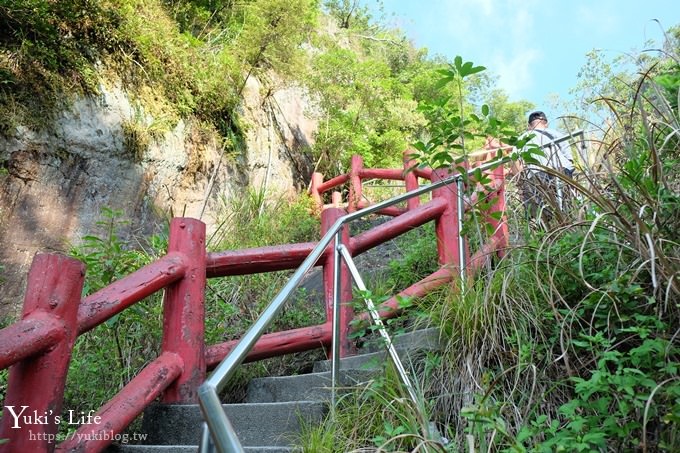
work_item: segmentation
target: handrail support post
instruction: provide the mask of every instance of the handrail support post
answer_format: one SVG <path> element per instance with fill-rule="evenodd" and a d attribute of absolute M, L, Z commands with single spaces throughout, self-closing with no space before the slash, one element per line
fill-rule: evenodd
<path fill-rule="evenodd" d="M 204 299 L 206 280 L 206 258 L 205 237 L 206 227 L 204 223 L 196 219 L 188 218 L 174 218 L 171 222 L 168 248 L 169 252 L 178 252 L 185 255 L 188 267 L 183 278 L 166 289 L 164 303 L 162 352 L 172 352 L 177 354 L 183 359 L 184 369 L 180 376 L 165 392 L 162 399 L 163 403 L 196 403 L 198 398 L 197 390 L 205 379 L 206 371 L 205 357 L 204 324 L 205 311 Z"/>
<path fill-rule="evenodd" d="M 353 354 L 354 349 L 348 338 L 349 323 L 354 316 L 350 302 L 352 298 L 351 279 L 347 269 L 339 260 L 336 268 L 335 253 L 329 253 L 325 261 L 323 271 L 324 293 L 327 321 L 336 322 L 336 308 L 339 312 L 337 329 L 340 329 L 338 346 L 340 358 Z M 342 218 L 347 213 L 341 208 L 330 208 L 323 211 L 321 219 L 322 230 L 324 234 L 330 230 L 338 219 Z M 343 226 L 337 233 L 341 240 L 337 243 L 349 245 L 349 232 L 347 226 Z M 333 359 L 333 345 L 328 352 L 331 359 Z M 335 283 L 337 277 L 339 284 Z"/>
<path fill-rule="evenodd" d="M 379 332 L 385 342 L 386 347 L 401 379 L 404 384 L 413 403 L 417 406 L 419 405 L 418 398 L 414 388 L 388 333 L 378 311 L 373 302 L 370 298 L 363 297 L 364 300 L 374 324 L 378 327 Z M 359 290 L 365 292 L 367 288 L 348 250 L 343 244 L 338 247 L 339 254 L 344 260 L 348 267 L 353 280 Z"/>
<path fill-rule="evenodd" d="M 9 373 L 7 395 L 4 404 L 4 413 L 0 427 L 0 438 L 9 440 L 6 444 L 0 446 L 0 452 L 53 452 L 56 444 L 56 436 L 59 426 L 55 417 L 61 416 L 65 384 L 73 347 L 78 333 L 77 316 L 84 281 L 85 265 L 78 260 L 57 254 L 39 254 L 34 257 L 29 273 L 22 315 L 23 320 L 35 313 L 42 312 L 54 317 L 63 324 L 63 338 L 46 352 L 26 359 L 13 365 Z M 24 423 L 22 412 L 34 419 L 32 423 Z"/>
<path fill-rule="evenodd" d="M 437 189 L 433 191 L 433 197 L 440 197 L 446 201 L 448 205 L 446 209 L 435 222 L 439 260 L 440 264 L 451 266 L 463 277 L 468 253 L 466 244 L 461 234 L 463 228 L 464 206 L 464 186 L 462 176 L 457 175 L 454 183 Z M 452 177 L 452 171 L 448 169 L 432 170 L 432 182 L 436 183 Z"/>
<path fill-rule="evenodd" d="M 336 233 L 333 248 L 333 307 L 332 330 L 331 378 L 332 385 L 331 392 L 331 409 L 333 418 L 335 417 L 336 395 L 336 387 L 339 380 L 340 364 L 341 349 L 340 345 L 341 341 L 341 300 L 342 292 L 341 269 L 341 259 L 339 250 L 342 245 L 342 229 Z"/>

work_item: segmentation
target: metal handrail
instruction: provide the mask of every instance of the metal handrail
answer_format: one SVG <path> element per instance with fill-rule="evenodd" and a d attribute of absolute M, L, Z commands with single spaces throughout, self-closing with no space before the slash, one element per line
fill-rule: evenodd
<path fill-rule="evenodd" d="M 413 386 L 405 370 L 388 332 L 372 299 L 362 295 L 370 315 L 379 332 L 383 339 L 389 355 L 392 360 L 397 372 L 401 378 L 413 403 L 418 405 L 418 399 Z M 353 279 L 358 289 L 365 293 L 367 288 L 353 260 L 349 251 L 345 245 L 341 244 L 336 247 L 336 253 L 342 256 Z M 339 355 L 334 355 L 332 362 L 332 373 L 331 390 L 332 394 L 331 403 L 334 407 L 335 401 L 335 390 L 339 369 Z M 338 332 L 334 332 L 333 342 L 337 343 Z"/>
<path fill-rule="evenodd" d="M 222 407 L 218 394 L 223 389 L 247 355 L 300 283 L 305 274 L 314 266 L 331 242 L 338 234 L 343 226 L 362 217 L 422 195 L 455 182 L 460 185 L 463 179 L 462 174 L 458 173 L 441 180 L 343 216 L 337 219 L 287 282 L 237 344 L 216 368 L 212 374 L 198 389 L 199 402 L 205 421 L 202 438 L 205 442 L 201 442 L 201 452 L 211 451 L 212 447 L 206 444 L 214 444 L 220 453 L 242 453 L 243 449 L 233 428 Z M 489 162 L 466 172 L 468 176 L 474 172 L 487 170 L 510 161 L 511 157 L 505 157 L 500 160 Z M 206 430 L 212 435 L 211 442 Z M 336 262 L 336 273 L 339 267 Z M 334 323 L 338 321 L 334 315 Z M 462 276 L 464 271 L 461 266 Z"/>
<path fill-rule="evenodd" d="M 572 139 L 580 136 L 579 147 L 579 158 L 584 159 L 585 153 L 587 153 L 587 146 L 585 140 L 585 135 L 583 129 L 579 129 L 575 131 L 549 141 L 542 145 L 541 149 L 562 143 L 562 142 L 566 142 Z M 559 210 L 564 210 L 564 197 L 562 185 L 562 182 L 559 178 L 556 182 L 556 197 Z"/>
<path fill-rule="evenodd" d="M 583 152 L 587 151 L 587 146 L 585 140 L 585 134 L 583 129 L 579 129 L 569 133 L 557 138 L 548 141 L 542 145 L 541 144 L 541 149 L 562 143 L 568 141 L 572 139 L 580 136 L 579 145 L 580 149 L 579 156 L 583 160 Z"/>
<path fill-rule="evenodd" d="M 547 145 L 560 143 L 564 141 L 568 141 L 569 139 L 574 138 L 578 136 L 582 136 L 581 137 L 582 142 L 584 139 L 584 131 L 583 129 L 579 129 L 577 130 L 569 133 L 555 139 L 554 139 L 547 143 Z"/>

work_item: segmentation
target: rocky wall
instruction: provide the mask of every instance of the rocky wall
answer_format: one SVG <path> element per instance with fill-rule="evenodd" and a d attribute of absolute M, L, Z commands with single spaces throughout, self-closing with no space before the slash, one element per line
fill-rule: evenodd
<path fill-rule="evenodd" d="M 140 110 L 120 87 L 103 88 L 101 96 L 94 98 L 80 98 L 60 114 L 54 125 L 39 133 L 20 127 L 13 137 L 0 137 L 0 256 L 1 272 L 0 317 L 17 314 L 21 306 L 26 276 L 32 257 L 39 251 L 65 252 L 87 234 L 103 234 L 97 225 L 102 207 L 121 210 L 129 221 L 127 234 L 142 237 L 158 229 L 165 219 L 173 215 L 199 218 L 207 223 L 209 232 L 215 227 L 220 210 L 234 197 L 248 189 L 264 190 L 272 197 L 304 187 L 312 168 L 305 152 L 311 141 L 317 123 L 306 118 L 304 91 L 296 88 L 287 88 L 264 94 L 258 80 L 252 79 L 248 84 L 241 109 L 242 121 L 246 126 L 245 149 L 238 153 L 223 151 L 218 138 L 187 121 L 181 121 L 170 131 L 152 140 L 136 155 L 130 151 L 124 130 L 125 124 L 140 119 Z"/>

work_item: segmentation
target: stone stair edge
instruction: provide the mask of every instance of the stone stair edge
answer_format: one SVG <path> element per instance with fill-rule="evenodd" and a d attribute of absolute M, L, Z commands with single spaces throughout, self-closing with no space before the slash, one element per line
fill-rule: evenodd
<path fill-rule="evenodd" d="M 265 386 L 288 385 L 317 386 L 313 392 L 299 394 L 303 399 L 291 399 L 295 396 L 283 394 L 295 391 L 289 389 L 272 392 L 274 398 L 292 398 L 285 401 L 270 401 L 264 400 L 222 405 L 225 411 L 231 412 L 230 417 L 239 417 L 244 416 L 251 419 L 250 425 L 256 423 L 252 420 L 264 420 L 271 414 L 288 412 L 289 422 L 291 417 L 298 417 L 298 423 L 302 421 L 299 415 L 306 414 L 303 418 L 311 417 L 316 419 L 328 411 L 327 403 L 329 398 L 323 396 L 331 389 L 322 385 L 326 382 L 330 383 L 330 360 L 315 362 L 312 373 L 285 376 L 256 378 L 251 380 L 249 387 L 260 384 Z M 370 380 L 370 375 L 384 363 L 387 351 L 378 337 L 376 341 L 371 341 L 358 355 L 341 359 L 341 376 L 358 376 L 366 381 Z M 408 361 L 408 355 L 418 356 L 425 350 L 441 349 L 442 335 L 437 328 L 427 328 L 404 333 L 393 337 L 393 343 L 403 360 Z M 190 444 L 197 438 L 194 427 L 188 431 L 193 435 L 185 439 L 177 438 L 178 442 L 168 442 L 161 446 L 165 442 L 154 442 L 148 445 L 129 445 L 113 446 L 105 451 L 112 453 L 116 452 L 143 453 L 185 453 L 197 451 L 198 445 L 184 445 L 188 439 Z M 192 424 L 202 419 L 199 404 L 182 404 L 174 405 L 156 404 L 160 411 L 149 411 L 159 416 L 175 412 L 174 417 L 187 415 Z M 257 442 L 253 443 L 253 433 L 250 433 L 250 443 L 244 444 L 244 450 L 248 453 L 286 453 L 297 451 L 288 442 L 280 443 L 276 441 L 269 443 L 263 437 L 262 446 Z M 157 427 L 164 426 L 171 431 L 179 429 L 171 424 L 160 422 Z M 377 366 L 371 368 L 365 364 L 374 361 Z M 253 413 L 262 414 L 253 417 Z M 157 430 L 156 438 L 160 437 Z M 304 396 L 314 396 L 309 399 Z"/>

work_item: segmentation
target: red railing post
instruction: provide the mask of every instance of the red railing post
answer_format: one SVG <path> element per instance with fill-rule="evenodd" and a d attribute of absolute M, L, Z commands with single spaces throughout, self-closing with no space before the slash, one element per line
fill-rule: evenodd
<path fill-rule="evenodd" d="M 411 158 L 412 150 L 408 150 L 404 152 L 403 160 L 404 166 L 404 178 L 406 193 L 418 189 L 418 178 L 412 168 L 417 166 L 417 162 Z M 407 209 L 412 210 L 418 207 L 420 203 L 419 197 L 414 197 L 407 200 Z"/>
<path fill-rule="evenodd" d="M 63 324 L 63 335 L 60 341 L 44 353 L 18 362 L 10 368 L 2 421 L 0 425 L 0 439 L 8 439 L 7 443 L 0 445 L 0 452 L 52 452 L 55 447 L 63 401 L 64 388 L 73 346 L 78 333 L 77 316 L 85 272 L 85 265 L 78 260 L 57 254 L 39 254 L 34 257 L 29 273 L 22 315 L 22 320 L 35 316 L 52 316 Z"/>
<path fill-rule="evenodd" d="M 489 221 L 494 228 L 494 232 L 491 238 L 496 242 L 497 254 L 500 258 L 504 255 L 509 243 L 509 231 L 507 223 L 505 189 L 505 172 L 503 164 L 493 170 L 492 175 L 493 183 L 498 185 L 498 189 L 496 193 L 497 200 L 490 209 L 490 213 L 497 212 L 502 213 L 501 218 L 497 220 L 491 217 Z"/>
<path fill-rule="evenodd" d="M 435 229 L 437 241 L 439 260 L 440 264 L 451 266 L 459 273 L 461 266 L 461 252 L 459 244 L 460 231 L 459 224 L 458 205 L 459 201 L 458 188 L 455 182 L 440 188 L 433 191 L 433 197 L 440 197 L 447 201 L 447 208 L 435 222 Z M 453 170 L 444 169 L 432 170 L 431 179 L 432 183 L 445 179 L 453 173 Z M 467 254 L 465 248 L 463 252 Z"/>
<path fill-rule="evenodd" d="M 336 208 L 340 208 L 342 204 L 342 196 L 341 192 L 335 191 L 333 191 L 331 195 L 331 203 L 332 207 Z"/>
<path fill-rule="evenodd" d="M 164 392 L 163 403 L 197 403 L 197 388 L 204 382 L 206 369 L 205 360 L 204 327 L 205 310 L 204 301 L 206 274 L 205 224 L 199 220 L 188 218 L 173 218 L 170 225 L 168 252 L 178 252 L 184 255 L 188 267 L 184 278 L 165 289 L 162 352 L 173 352 L 183 359 L 183 371 L 179 378 Z"/>
<path fill-rule="evenodd" d="M 361 156 L 357 155 L 352 155 L 350 166 L 349 181 L 348 210 L 348 212 L 353 212 L 357 210 L 362 197 L 362 183 L 360 174 L 363 168 L 363 160 Z"/>
<path fill-rule="evenodd" d="M 310 187 L 310 194 L 319 212 L 323 209 L 323 199 L 321 193 L 319 192 L 319 188 L 323 182 L 323 174 L 315 171 L 312 175 Z"/>
<path fill-rule="evenodd" d="M 340 299 L 341 306 L 340 319 L 341 332 L 340 335 L 340 353 L 341 357 L 345 357 L 353 353 L 354 349 L 348 338 L 349 334 L 349 323 L 354 317 L 353 309 L 350 303 L 352 299 L 352 282 L 347 266 L 343 264 L 340 271 L 341 290 Z M 331 252 L 326 258 L 323 267 L 324 295 L 327 322 L 331 322 L 333 318 L 334 271 L 334 257 Z M 322 236 L 332 227 L 336 220 L 346 214 L 345 210 L 337 208 L 330 208 L 323 211 L 321 217 Z M 346 247 L 350 248 L 349 232 L 348 227 L 344 226 L 342 234 L 342 242 Z M 329 356 L 333 348 L 328 348 Z M 334 245 L 334 241 L 330 244 Z"/>

